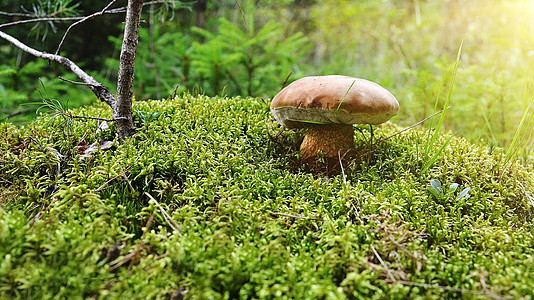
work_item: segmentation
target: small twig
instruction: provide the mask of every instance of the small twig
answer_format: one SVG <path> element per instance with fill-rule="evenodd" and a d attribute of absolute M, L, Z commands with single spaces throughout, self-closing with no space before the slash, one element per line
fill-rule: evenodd
<path fill-rule="evenodd" d="M 164 209 L 159 203 L 159 202 L 155 200 L 155 198 L 151 196 L 148 192 L 145 192 L 145 196 L 146 194 L 150 199 L 154 201 L 159 208 L 164 218 L 172 229 L 175 231 L 179 231 L 181 228 L 181 226 L 174 221 L 171 217 Z"/>
<path fill-rule="evenodd" d="M 104 7 L 101 11 L 94 13 L 88 16 L 83 17 L 81 20 L 77 21 L 69 26 L 66 31 L 61 40 L 57 49 L 55 53 L 56 55 L 60 55 L 59 54 L 66 38 L 70 32 L 73 27 L 97 16 L 103 15 L 105 11 L 117 1 L 118 0 L 111 0 L 109 4 Z"/>
<path fill-rule="evenodd" d="M 238 1 L 239 0 L 235 0 L 236 3 L 241 12 L 245 26 L 248 26 L 246 20 L 244 12 Z"/>
<path fill-rule="evenodd" d="M 106 11 L 105 14 L 113 14 L 122 13 L 127 11 L 127 7 L 118 7 L 120 8 L 111 9 Z M 158 4 L 164 4 L 168 2 L 169 1 L 161 0 L 159 1 L 153 1 L 145 2 L 142 4 L 144 8 L 144 6 Z"/>
<path fill-rule="evenodd" d="M 480 295 L 489 297 L 493 299 L 512 299 L 512 297 L 508 297 L 499 295 L 491 292 L 487 292 L 471 290 L 451 287 L 448 286 L 434 285 L 423 283 L 422 283 L 400 280 L 395 282 L 403 285 L 420 287 L 430 289 L 436 289 L 455 292 L 460 293 L 464 293 L 476 295 Z"/>
<path fill-rule="evenodd" d="M 355 213 L 355 215 L 357 219 L 360 223 L 360 224 L 364 224 L 363 220 L 360 217 L 360 213 L 352 201 L 350 203 Z M 366 235 L 367 237 L 367 232 Z"/>
<path fill-rule="evenodd" d="M 144 244 L 142 240 L 146 233 L 150 231 L 149 230 L 153 222 L 155 216 L 154 213 L 152 213 L 147 221 L 146 225 L 145 226 L 145 230 L 143 233 L 141 238 L 137 244 L 135 253 L 135 257 L 136 257 L 140 254 Z M 135 261 L 133 258 L 130 262 L 128 269 L 129 268 L 130 269 L 133 265 Z"/>
<path fill-rule="evenodd" d="M 390 233 L 388 236 L 388 237 L 391 242 L 401 250 L 414 259 L 418 259 L 419 257 L 416 255 L 412 253 L 404 247 L 396 240 L 394 238 Z"/>
<path fill-rule="evenodd" d="M 26 109 L 22 110 L 19 111 L 15 112 L 14 112 L 5 117 L 5 119 L 6 119 L 22 114 L 26 113 L 32 110 L 30 109 Z"/>
<path fill-rule="evenodd" d="M 349 150 L 346 150 L 342 156 L 340 158 L 340 163 L 347 155 L 348 154 L 353 150 L 351 149 L 347 149 Z M 335 169 L 337 166 L 337 162 L 334 162 L 336 163 L 332 166 L 331 170 Z M 341 168 L 343 168 L 342 165 Z"/>
<path fill-rule="evenodd" d="M 10 16 L 28 17 L 32 19 L 22 20 L 17 21 L 1 24 L 0 23 L 0 28 L 31 23 L 48 22 L 54 22 L 75 21 L 79 21 L 87 18 L 87 16 L 83 17 L 58 17 L 58 18 L 46 16 L 45 17 L 41 16 L 37 16 L 29 14 L 23 14 L 0 12 L 0 15 L 4 15 L 13 14 Z M 107 10 L 102 14 L 114 14 L 123 13 L 127 11 L 127 7 L 121 7 L 113 9 Z M 154 4 L 163 4 L 168 1 L 150 1 L 142 4 L 144 6 Z"/>
<path fill-rule="evenodd" d="M 285 87 L 289 79 L 292 74 L 292 70 L 287 76 L 284 81 L 281 88 L 282 89 Z"/>
<path fill-rule="evenodd" d="M 97 117 L 84 116 L 74 115 L 67 113 L 61 113 L 64 115 L 70 118 L 75 119 L 81 119 L 96 120 L 110 122 L 115 122 L 115 121 L 127 119 L 126 117 L 118 117 L 113 119 L 109 119 Z"/>
<path fill-rule="evenodd" d="M 103 184 L 98 188 L 94 191 L 96 192 L 98 192 L 100 191 L 108 184 L 117 178 L 120 177 L 129 170 L 132 166 L 130 166 L 124 170 L 119 174 L 110 179 Z"/>
<path fill-rule="evenodd" d="M 35 15 L 23 13 L 10 13 L 8 12 L 0 11 L 0 15 L 4 16 L 13 17 L 35 17 Z"/>
<path fill-rule="evenodd" d="M 315 218 L 304 217 L 299 215 L 293 215 L 282 213 L 275 212 L 271 212 L 271 214 L 281 216 L 293 218 L 303 219 L 308 220 L 320 221 L 324 221 L 323 219 Z"/>
<path fill-rule="evenodd" d="M 176 86 L 173 92 L 169 94 L 169 95 L 166 99 L 166 101 L 169 101 L 175 98 L 176 98 L 178 87 L 179 89 L 179 85 L 176 85 Z"/>
<path fill-rule="evenodd" d="M 386 271 L 388 275 L 393 282 L 397 282 L 397 281 L 387 266 L 378 253 L 373 246 L 374 245 L 370 245 L 372 250 L 379 261 L 383 267 Z"/>
<path fill-rule="evenodd" d="M 100 191 L 108 184 L 112 181 L 121 176 L 131 169 L 133 165 L 130 166 L 124 170 L 119 174 L 110 179 L 103 184 L 98 188 L 94 191 L 96 192 L 98 192 Z M 141 151 L 135 160 L 134 163 L 138 161 L 138 160 L 144 152 L 145 151 Z"/>
<path fill-rule="evenodd" d="M 286 127 L 282 127 L 282 128 L 276 136 L 274 137 L 275 139 L 279 137 L 286 129 Z"/>
<path fill-rule="evenodd" d="M 440 110 L 432 115 L 402 130 L 392 135 L 378 141 L 378 143 L 382 142 L 402 133 L 415 127 L 434 117 L 439 114 L 443 112 L 445 110 Z M 450 105 L 447 109 L 451 107 Z"/>
<path fill-rule="evenodd" d="M 372 125 L 370 124 L 369 123 L 370 133 L 370 137 L 368 143 L 370 149 L 373 149 L 373 138 L 374 134 Z M 369 164 L 371 160 L 371 155 L 367 156 L 367 163 Z M 369 153 L 370 154 L 373 152 Z"/>
<path fill-rule="evenodd" d="M 132 193 L 135 193 L 135 190 L 125 173 L 121 165 L 119 163 L 119 166 L 122 172 L 121 173 L 123 177 L 128 184 L 131 189 Z"/>
<path fill-rule="evenodd" d="M 109 263 L 110 267 L 111 265 L 110 271 L 112 271 L 121 266 L 129 260 L 138 253 L 134 252 L 127 255 L 122 258 L 119 258 Z"/>
<path fill-rule="evenodd" d="M 122 258 L 119 258 L 109 263 L 110 267 L 111 265 L 110 271 L 112 271 L 123 265 L 129 261 L 130 261 L 129 269 L 130 268 L 131 268 L 135 262 L 135 258 L 140 254 L 142 250 L 147 250 L 144 246 L 142 239 L 144 236 L 146 232 L 148 232 L 153 222 L 154 218 L 154 214 L 151 214 L 145 226 L 145 230 L 142 235 L 141 239 L 139 239 L 139 241 L 136 245 L 136 249 L 134 252 L 127 255 Z"/>
<path fill-rule="evenodd" d="M 96 85 L 92 83 L 82 82 L 73 81 L 62 77 L 60 76 L 58 76 L 59 79 L 73 84 L 77 85 L 90 86 L 88 87 L 94 86 L 92 87 L 96 86 Z"/>
<path fill-rule="evenodd" d="M 61 17 L 57 18 L 51 17 L 41 17 L 33 19 L 22 20 L 0 24 L 0 28 L 1 28 L 18 25 L 33 23 L 45 22 L 62 21 L 76 21 L 82 19 L 82 17 Z"/>

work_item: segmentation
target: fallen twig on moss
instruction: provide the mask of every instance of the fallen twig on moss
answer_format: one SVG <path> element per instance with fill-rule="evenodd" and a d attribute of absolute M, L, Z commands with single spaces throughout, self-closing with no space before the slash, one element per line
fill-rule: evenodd
<path fill-rule="evenodd" d="M 388 275 L 388 276 L 392 281 L 393 282 L 397 282 L 396 278 L 393 275 L 390 270 L 382 259 L 381 257 L 373 246 L 374 245 L 370 245 L 371 248 L 374 254 L 381 264 L 382 266 L 385 270 Z"/>
<path fill-rule="evenodd" d="M 140 240 L 136 245 L 136 247 L 135 251 L 121 258 L 118 258 L 108 264 L 111 266 L 110 271 L 113 271 L 128 262 L 130 262 L 129 267 L 130 269 L 136 261 L 136 258 L 140 255 L 141 251 L 146 249 L 144 245 L 141 238 Z M 149 218 L 145 226 L 146 229 L 145 233 L 149 230 L 152 224 L 154 218 L 154 214 L 152 214 Z"/>
<path fill-rule="evenodd" d="M 293 218 L 303 219 L 308 220 L 321 221 L 325 221 L 322 219 L 318 218 L 314 218 L 306 217 L 298 215 L 292 215 L 283 213 L 275 212 L 271 212 L 271 214 L 281 216 Z"/>
<path fill-rule="evenodd" d="M 172 231 L 179 231 L 181 228 L 181 226 L 174 221 L 171 217 L 163 208 L 156 199 L 147 192 L 144 193 L 149 197 L 149 198 L 155 202 L 155 203 L 159 208 L 164 218 L 172 229 L 174 230 Z"/>
<path fill-rule="evenodd" d="M 465 294 L 479 295 L 488 297 L 494 299 L 511 299 L 514 297 L 498 295 L 492 292 L 486 291 L 479 291 L 457 288 L 447 286 L 437 285 L 407 281 L 400 280 L 395 282 L 395 283 L 404 285 L 409 286 L 413 286 L 425 288 L 430 289 L 436 289 L 455 292 Z"/>
<path fill-rule="evenodd" d="M 108 184 L 117 178 L 124 175 L 127 172 L 131 169 L 132 165 L 131 165 L 128 167 L 120 173 L 114 177 L 110 179 L 103 184 L 98 188 L 94 191 L 96 192 L 98 192 L 100 191 Z M 134 163 L 137 162 L 140 157 L 144 152 L 145 151 L 141 151 L 135 160 Z"/>

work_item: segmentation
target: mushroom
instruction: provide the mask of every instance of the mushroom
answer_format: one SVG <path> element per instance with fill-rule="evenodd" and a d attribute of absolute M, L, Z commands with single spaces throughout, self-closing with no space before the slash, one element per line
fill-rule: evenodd
<path fill-rule="evenodd" d="M 315 76 L 305 77 L 295 81 L 283 89 L 273 98 L 270 108 L 273 115 L 280 124 L 287 128 L 309 128 L 301 146 L 301 161 L 305 163 L 315 158 L 319 150 L 323 152 L 326 158 L 338 158 L 338 153 L 343 153 L 354 148 L 354 131 L 353 124 L 364 124 L 377 125 L 387 121 L 398 112 L 399 106 L 398 101 L 389 91 L 377 84 L 367 80 L 341 75 L 331 75 L 327 76 Z"/>

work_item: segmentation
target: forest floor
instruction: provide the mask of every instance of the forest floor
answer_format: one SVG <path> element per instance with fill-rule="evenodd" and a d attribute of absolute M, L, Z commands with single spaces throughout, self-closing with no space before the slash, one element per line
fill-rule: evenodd
<path fill-rule="evenodd" d="M 137 134 L 122 144 L 114 140 L 113 126 L 106 130 L 98 120 L 79 120 L 69 125 L 61 115 L 50 122 L 46 117 L 25 127 L 0 123 L 0 298 L 119 298 L 123 299 L 168 298 L 174 299 L 261 298 L 427 298 L 517 298 L 534 296 L 534 173 L 532 169 L 508 160 L 503 151 L 469 143 L 466 139 L 441 132 L 433 141 L 433 133 L 416 127 L 369 147 L 370 130 L 364 125 L 355 130 L 356 154 L 341 162 L 342 169 L 305 168 L 298 165 L 298 150 L 304 131 L 283 131 L 272 119 L 267 101 L 254 98 L 225 98 L 183 95 L 173 100 L 135 102 Z M 76 115 L 110 117 L 110 111 L 100 104 L 71 111 Z M 375 128 L 375 142 L 403 130 L 391 122 Z"/>

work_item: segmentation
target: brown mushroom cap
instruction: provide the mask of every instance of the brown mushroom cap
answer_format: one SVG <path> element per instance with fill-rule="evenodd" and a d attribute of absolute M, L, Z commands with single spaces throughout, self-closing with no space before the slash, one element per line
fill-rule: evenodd
<path fill-rule="evenodd" d="M 377 125 L 385 122 L 398 113 L 399 106 L 398 101 L 391 93 L 376 83 L 367 80 L 341 75 L 331 75 L 327 76 L 315 76 L 305 77 L 295 81 L 280 91 L 273 99 L 271 103 L 271 112 L 280 124 L 289 128 L 306 127 L 310 124 L 319 123 L 342 124 L 368 124 Z"/>

